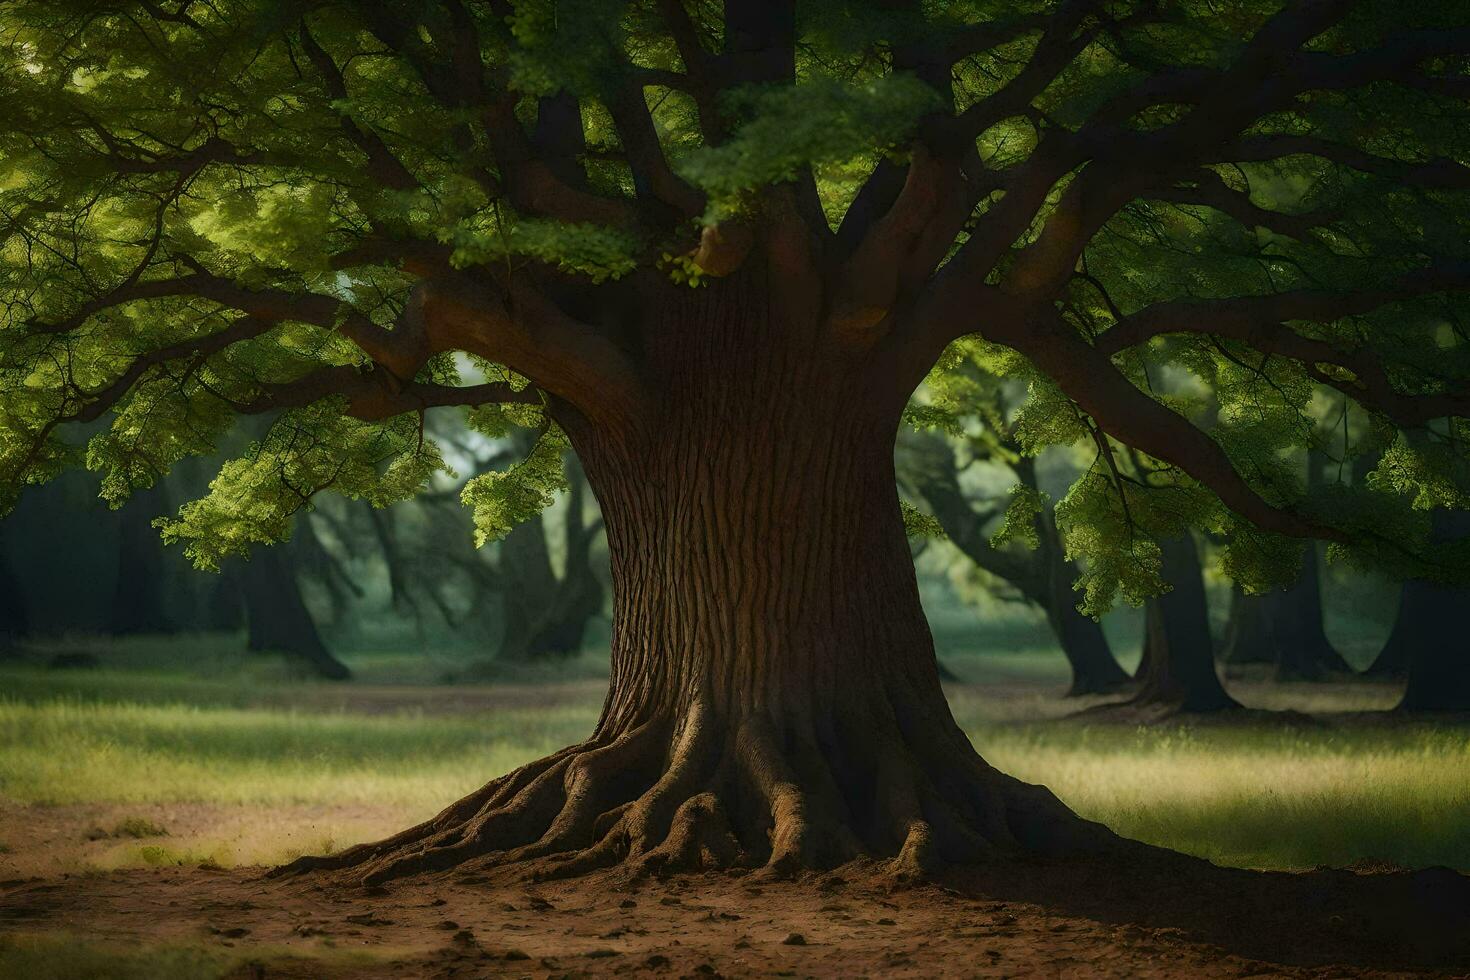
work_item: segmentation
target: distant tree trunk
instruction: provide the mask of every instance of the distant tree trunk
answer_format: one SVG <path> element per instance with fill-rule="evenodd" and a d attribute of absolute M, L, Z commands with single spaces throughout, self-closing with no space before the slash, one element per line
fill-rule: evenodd
<path fill-rule="evenodd" d="M 1277 675 L 1278 680 L 1316 680 L 1331 674 L 1353 674 L 1352 669 L 1331 644 L 1325 633 L 1321 586 L 1320 559 L 1316 542 L 1307 542 L 1301 571 L 1295 582 L 1283 591 L 1275 591 L 1266 596 L 1267 622 L 1276 649 Z M 1318 488 L 1322 482 L 1325 457 L 1321 450 L 1309 449 L 1307 455 L 1307 476 L 1309 488 Z"/>
<path fill-rule="evenodd" d="M 1237 585 L 1232 588 L 1230 607 L 1218 658 L 1227 665 L 1272 663 L 1276 661 L 1275 649 L 1268 622 L 1269 613 L 1263 596 L 1248 594 Z"/>
<path fill-rule="evenodd" d="M 30 631 L 30 618 L 20 583 L 13 571 L 4 532 L 4 525 L 0 523 L 0 655 L 12 648 L 15 642 L 28 636 Z"/>
<path fill-rule="evenodd" d="M 1098 621 L 1080 612 L 1077 607 L 1078 595 L 1073 586 L 1080 573 L 1073 562 L 1068 561 L 1052 511 L 1047 506 L 1036 518 L 1040 572 L 1045 581 L 1046 597 L 1042 605 L 1072 672 L 1072 680 L 1067 695 L 1072 696 L 1115 692 L 1130 686 L 1133 680 L 1118 663 Z M 1034 457 L 1024 456 L 1014 466 L 1023 484 L 1033 490 L 1039 490 Z"/>
<path fill-rule="evenodd" d="M 980 568 L 1015 587 L 1029 601 L 1042 609 L 1072 672 L 1068 696 L 1113 692 L 1129 686 L 1133 681 L 1117 662 L 1099 623 L 1076 610 L 1077 596 L 1071 586 L 1078 576 L 1077 566 L 1067 560 L 1051 512 L 1038 515 L 1036 525 L 1039 547 L 1031 556 L 1019 556 L 992 546 L 983 526 L 991 515 L 977 513 L 960 488 L 950 448 L 945 444 L 932 447 L 927 463 L 940 462 L 940 467 L 922 466 L 904 474 L 916 494 L 922 497 L 953 545 Z M 1024 456 L 1013 466 L 1020 481 L 1029 487 L 1036 488 L 1035 460 Z"/>
<path fill-rule="evenodd" d="M 1422 619 L 1425 610 L 1433 609 L 1434 599 L 1426 591 L 1427 582 L 1411 580 L 1401 584 L 1398 604 L 1389 636 L 1373 662 L 1363 673 L 1367 677 L 1399 679 L 1407 676 L 1412 648 L 1419 642 L 1418 635 L 1424 627 Z"/>
<path fill-rule="evenodd" d="M 589 622 L 603 611 L 604 587 L 593 567 L 591 553 L 601 521 L 588 522 L 585 515 L 586 481 L 575 458 L 568 458 L 568 494 L 565 539 L 566 560 L 563 575 L 557 583 L 553 602 L 543 614 L 527 645 L 527 653 L 532 658 L 569 656 L 581 651 Z"/>
<path fill-rule="evenodd" d="M 546 524 L 540 514 L 512 530 L 502 543 L 498 562 L 503 618 L 498 659 L 525 662 L 568 656 L 581 650 L 589 622 L 603 611 L 605 589 L 592 564 L 591 551 L 601 527 L 601 520 L 588 521 L 584 512 L 587 494 L 586 480 L 575 457 L 567 460 L 569 487 L 565 526 L 565 563 L 559 578 L 552 563 Z"/>
<path fill-rule="evenodd" d="M 318 675 L 327 679 L 342 680 L 350 678 L 350 670 L 328 651 L 317 630 L 288 557 L 289 545 L 257 548 L 249 560 L 239 564 L 238 572 L 245 608 L 248 630 L 247 649 L 253 652 L 277 652 L 305 665 Z"/>
<path fill-rule="evenodd" d="M 1146 662 L 1140 670 L 1141 688 L 1131 703 L 1143 706 L 1163 706 L 1178 712 L 1210 712 L 1240 707 L 1225 691 L 1216 672 L 1205 591 L 1197 548 L 1189 535 L 1161 542 L 1163 578 L 1172 586 L 1171 591 L 1146 602 Z"/>
<path fill-rule="evenodd" d="M 505 587 L 501 593 L 502 627 L 497 657 L 502 660 L 525 662 L 533 659 L 532 642 L 540 617 L 555 600 L 557 583 L 546 540 L 546 530 L 544 518 L 539 514 L 510 530 L 500 545 L 499 567 Z"/>
<path fill-rule="evenodd" d="M 294 562 L 299 574 L 319 584 L 326 594 L 330 607 L 330 623 L 337 623 L 344 617 L 352 601 L 363 597 L 364 591 L 345 570 L 335 554 L 327 549 L 318 535 L 311 514 L 303 513 L 297 516 L 291 545 Z M 386 533 L 391 537 L 394 533 L 390 525 L 387 529 L 374 525 L 379 536 Z M 368 507 L 375 518 L 387 515 L 383 509 Z M 394 567 L 390 563 L 390 576 Z"/>
<path fill-rule="evenodd" d="M 1398 706 L 1400 711 L 1470 712 L 1470 652 L 1464 639 L 1466 609 L 1470 602 L 1470 589 L 1421 580 L 1412 580 L 1404 585 L 1399 616 L 1402 626 L 1395 629 L 1395 635 L 1406 651 L 1408 681 L 1405 692 Z M 1470 512 L 1434 511 L 1432 518 L 1434 539 L 1441 542 L 1461 540 L 1470 535 Z"/>
<path fill-rule="evenodd" d="M 237 563 L 227 563 L 209 589 L 204 604 L 202 615 L 202 628 L 207 631 L 230 632 L 238 630 L 246 624 L 246 610 L 240 571 Z"/>
<path fill-rule="evenodd" d="M 152 488 L 135 494 L 117 513 L 119 533 L 118 540 L 117 575 L 108 621 L 109 632 L 115 635 L 174 632 L 175 627 L 166 610 L 164 551 L 157 531 L 151 521 L 168 510 L 168 496 L 164 484 L 158 483 Z"/>
<path fill-rule="evenodd" d="M 1277 679 L 1316 680 L 1331 674 L 1353 674 L 1352 669 L 1332 645 L 1325 632 L 1320 580 L 1320 561 L 1315 543 L 1307 544 L 1300 576 L 1288 589 L 1269 593 L 1265 598 L 1266 625 L 1276 652 Z"/>
<path fill-rule="evenodd" d="M 1042 559 L 1045 563 L 1049 600 L 1045 607 L 1048 620 L 1071 669 L 1072 680 L 1066 696 L 1111 693 L 1127 688 L 1134 681 L 1117 661 L 1099 622 L 1077 609 L 1078 593 L 1072 588 L 1077 576 L 1077 568 L 1065 559 L 1053 518 L 1047 513 L 1039 517 Z"/>

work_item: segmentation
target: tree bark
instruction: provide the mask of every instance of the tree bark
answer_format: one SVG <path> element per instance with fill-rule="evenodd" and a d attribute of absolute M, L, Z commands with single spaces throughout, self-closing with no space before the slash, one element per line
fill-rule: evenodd
<path fill-rule="evenodd" d="M 1238 703 L 1225 691 L 1216 671 L 1205 592 L 1197 548 L 1190 535 L 1161 542 L 1164 577 L 1173 589 L 1146 602 L 1146 656 L 1140 670 L 1142 686 L 1131 704 L 1175 712 L 1200 713 L 1239 708 Z"/>
<path fill-rule="evenodd" d="M 350 670 L 329 652 L 322 640 L 302 594 L 293 567 L 286 556 L 289 546 L 261 548 L 247 561 L 240 563 L 237 569 L 247 624 L 247 649 L 253 652 L 277 652 L 303 665 L 325 679 L 342 680 L 350 677 Z"/>
<path fill-rule="evenodd" d="M 940 683 L 897 499 L 893 455 L 902 402 L 873 397 L 871 378 L 841 368 L 844 359 L 790 310 L 773 311 L 762 276 L 739 276 L 681 294 L 668 322 L 652 325 L 646 356 L 658 399 L 656 432 L 614 434 L 566 410 L 560 414 L 602 508 L 611 560 L 613 611 L 610 686 L 592 738 L 498 779 L 426 823 L 382 842 L 296 863 L 289 869 L 336 868 L 367 884 L 447 868 L 529 863 L 542 876 L 570 875 L 621 862 L 649 870 L 762 865 L 777 873 L 832 866 L 862 855 L 890 858 L 905 875 L 1012 850 L 1093 851 L 1119 846 L 1120 838 L 1071 814 L 1051 793 L 1005 776 L 982 761 L 950 714 Z"/>

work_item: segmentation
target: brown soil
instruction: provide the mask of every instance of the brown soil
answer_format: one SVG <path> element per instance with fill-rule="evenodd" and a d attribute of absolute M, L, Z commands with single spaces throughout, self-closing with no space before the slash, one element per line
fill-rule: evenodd
<path fill-rule="evenodd" d="M 242 977 L 461 977 L 653 974 L 672 976 L 1275 976 L 1308 977 L 1383 976 L 1470 970 L 1470 879 L 1447 871 L 1285 874 L 1221 870 L 1190 858 L 1147 867 L 1027 863 L 955 871 L 933 884 L 901 887 L 861 863 L 787 882 L 727 874 L 634 880 L 608 875 L 554 883 L 528 883 L 465 875 L 419 877 L 374 890 L 344 887 L 314 876 L 268 881 L 257 870 L 156 869 L 0 883 L 0 933 L 60 930 L 128 943 L 217 944 L 242 952 L 262 946 L 258 961 Z"/>

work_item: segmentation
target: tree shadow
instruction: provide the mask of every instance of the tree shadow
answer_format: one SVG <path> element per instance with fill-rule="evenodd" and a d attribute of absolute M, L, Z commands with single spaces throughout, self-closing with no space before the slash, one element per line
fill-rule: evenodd
<path fill-rule="evenodd" d="M 969 897 L 1030 903 L 1112 924 L 1178 930 L 1194 941 L 1216 945 L 1238 956 L 1297 966 L 1339 965 L 1449 969 L 1470 967 L 1470 877 L 1444 867 L 1412 871 L 1389 869 L 1366 872 L 1324 869 L 1301 873 L 1251 871 L 1219 867 L 1203 860 L 1142 847 L 1134 860 L 1111 858 L 1002 862 L 991 866 L 953 869 L 942 882 Z"/>

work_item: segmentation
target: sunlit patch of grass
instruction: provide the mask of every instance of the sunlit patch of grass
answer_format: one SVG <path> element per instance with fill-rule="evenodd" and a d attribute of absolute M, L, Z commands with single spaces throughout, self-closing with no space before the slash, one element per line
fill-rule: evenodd
<path fill-rule="evenodd" d="M 1470 869 L 1470 728 L 1405 725 L 1291 730 L 1275 727 L 1151 729 L 1063 726 L 985 729 L 971 733 L 979 749 L 995 766 L 1024 780 L 1046 784 L 1076 811 L 1125 835 L 1235 866 L 1282 868 L 1347 865 L 1370 858 L 1411 867 L 1442 865 Z"/>
<path fill-rule="evenodd" d="M 552 709 L 516 708 L 485 714 L 434 717 L 401 713 L 382 716 L 273 710 L 51 700 L 32 703 L 0 700 L 0 792 L 19 802 L 64 804 L 98 801 L 129 803 L 193 801 L 242 804 L 315 803 L 399 805 L 446 799 L 467 792 L 487 779 L 588 735 L 596 718 L 596 704 Z"/>
<path fill-rule="evenodd" d="M 201 945 L 167 944 L 127 944 L 99 941 L 62 932 L 0 934 L 0 977 L 39 980 L 209 980 L 231 976 L 272 975 L 271 962 L 303 959 L 302 950 L 253 944 L 248 950 L 225 949 Z M 311 976 L 347 976 L 379 960 L 369 952 L 361 951 L 316 950 L 309 956 Z M 246 964 L 257 964 L 263 973 L 250 968 Z"/>
<path fill-rule="evenodd" d="M 244 699 L 194 679 L 146 678 L 147 699 L 135 699 L 122 672 L 94 671 L 62 677 L 7 670 L 0 682 L 0 795 L 16 803 L 153 807 L 145 818 L 171 831 L 167 840 L 118 839 L 77 845 L 67 860 L 79 868 L 154 864 L 262 864 L 346 847 L 417 822 L 496 775 L 583 737 L 593 728 L 601 697 L 595 685 L 548 686 L 491 709 L 426 701 L 371 700 L 389 689 L 347 685 L 375 713 L 323 707 L 313 685 L 259 685 Z M 1291 868 L 1379 859 L 1409 866 L 1444 864 L 1470 870 L 1470 728 L 1409 724 L 1133 728 L 1072 723 L 1016 724 L 1014 718 L 1056 716 L 1079 706 L 1020 676 L 1007 680 L 1011 662 L 985 665 L 975 667 L 998 675 L 984 686 L 957 686 L 949 692 L 958 718 L 985 756 L 1001 770 L 1047 785 L 1079 812 L 1128 836 L 1241 866 Z M 1346 689 L 1315 694 L 1323 710 L 1340 712 L 1383 694 Z M 464 688 L 419 689 L 423 697 L 457 697 Z M 103 819 L 102 827 L 137 814 L 125 810 Z"/>

